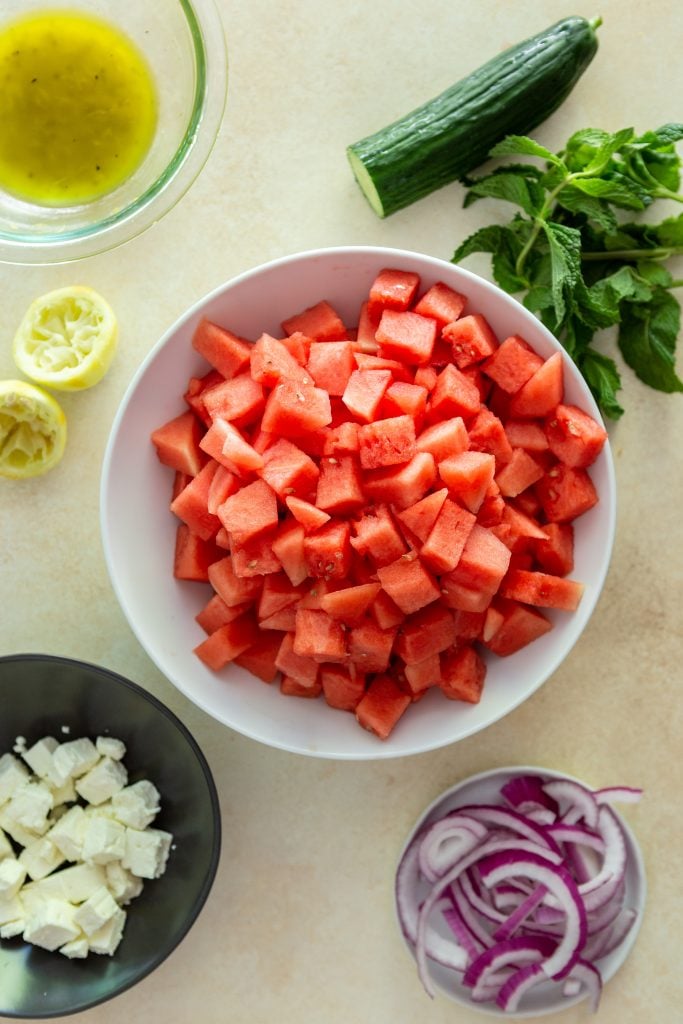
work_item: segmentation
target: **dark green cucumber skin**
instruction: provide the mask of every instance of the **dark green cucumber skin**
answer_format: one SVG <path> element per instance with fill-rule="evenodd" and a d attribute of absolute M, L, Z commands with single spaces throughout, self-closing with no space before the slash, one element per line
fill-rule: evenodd
<path fill-rule="evenodd" d="M 599 46 L 595 32 L 588 20 L 576 16 L 563 19 L 541 33 L 505 51 L 431 100 L 385 128 L 349 146 L 364 165 L 380 197 L 385 217 L 472 171 L 486 160 L 492 147 L 509 134 L 526 135 L 552 114 L 566 98 L 593 58 Z"/>

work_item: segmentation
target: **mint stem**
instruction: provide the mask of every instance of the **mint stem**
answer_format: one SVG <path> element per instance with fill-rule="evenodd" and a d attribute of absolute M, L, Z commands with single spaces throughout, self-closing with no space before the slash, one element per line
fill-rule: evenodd
<path fill-rule="evenodd" d="M 594 251 L 583 251 L 580 259 L 587 261 L 597 261 L 620 260 L 629 261 L 652 260 L 664 260 L 676 255 L 683 254 L 683 246 L 663 247 L 647 249 L 633 249 Z"/>

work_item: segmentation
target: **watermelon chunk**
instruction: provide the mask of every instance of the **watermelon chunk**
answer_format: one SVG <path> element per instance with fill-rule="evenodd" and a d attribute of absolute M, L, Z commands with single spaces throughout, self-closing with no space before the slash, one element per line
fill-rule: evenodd
<path fill-rule="evenodd" d="M 231 496 L 218 508 L 218 518 L 236 543 L 242 545 L 267 530 L 271 530 L 278 525 L 278 510 L 275 492 L 264 480 L 256 480 Z"/>
<path fill-rule="evenodd" d="M 573 405 L 558 404 L 545 422 L 545 433 L 549 447 L 558 460 L 573 468 L 586 468 L 594 463 L 601 451 L 607 439 L 607 432 L 592 417 Z"/>
<path fill-rule="evenodd" d="M 570 522 L 586 512 L 597 503 L 598 497 L 593 482 L 585 469 L 566 466 L 562 463 L 558 463 L 547 471 L 535 486 L 546 519 L 551 522 Z"/>
<path fill-rule="evenodd" d="M 357 622 L 363 617 L 381 589 L 380 583 L 368 583 L 347 587 L 325 594 L 321 599 L 321 608 L 334 618 L 348 624 L 353 624 Z"/>
<path fill-rule="evenodd" d="M 407 686 L 413 696 L 422 694 L 429 688 L 440 684 L 441 678 L 441 671 L 439 653 L 434 653 L 421 661 L 405 664 L 403 671 Z"/>
<path fill-rule="evenodd" d="M 263 464 L 259 472 L 263 481 L 283 500 L 292 494 L 301 498 L 312 497 L 315 493 L 320 473 L 319 468 L 310 456 L 305 453 L 292 441 L 282 438 L 267 448 L 262 457 Z"/>
<path fill-rule="evenodd" d="M 290 380 L 282 380 L 269 394 L 261 422 L 262 430 L 291 439 L 312 434 L 329 424 L 332 418 L 329 394 L 323 390 L 312 385 Z"/>
<path fill-rule="evenodd" d="M 400 609 L 406 614 L 414 613 L 439 598 L 441 591 L 435 579 L 415 554 L 409 554 L 388 565 L 378 568 L 377 574 L 383 589 Z"/>
<path fill-rule="evenodd" d="M 249 343 L 225 328 L 203 317 L 198 324 L 193 334 L 192 341 L 193 348 L 205 358 L 224 378 L 229 379 L 245 370 L 249 364 L 251 348 Z"/>
<path fill-rule="evenodd" d="M 317 662 L 328 662 L 345 661 L 347 656 L 346 645 L 346 634 L 339 622 L 322 610 L 304 609 L 298 608 L 296 614 L 296 626 L 293 644 L 294 654 L 311 658 Z"/>
<path fill-rule="evenodd" d="M 482 371 L 491 379 L 506 393 L 512 394 L 518 391 L 542 364 L 543 360 L 520 335 L 512 335 L 505 339 L 489 358 L 481 364 Z"/>
<path fill-rule="evenodd" d="M 436 321 L 411 311 L 404 312 L 386 309 L 382 314 L 375 336 L 382 356 L 415 366 L 428 364 L 432 355 L 437 333 Z"/>
<path fill-rule="evenodd" d="M 473 382 L 452 363 L 448 363 L 438 376 L 428 406 L 428 415 L 433 420 L 460 416 L 467 420 L 472 418 L 480 410 L 481 402 L 479 390 Z"/>
<path fill-rule="evenodd" d="M 221 626 L 198 645 L 194 648 L 194 652 L 211 670 L 218 671 L 250 647 L 257 643 L 259 639 L 259 630 L 257 622 L 251 612 L 246 612 L 238 618 Z"/>
<path fill-rule="evenodd" d="M 445 606 L 439 602 L 430 605 L 408 617 L 402 625 L 395 646 L 395 652 L 407 664 L 419 662 L 450 647 L 455 641 L 457 636 L 455 622 L 452 612 Z"/>
<path fill-rule="evenodd" d="M 550 608 L 555 608 L 566 611 L 575 611 L 580 602 L 584 588 L 582 584 L 576 581 L 541 572 L 518 569 L 509 571 L 499 591 L 502 597 L 516 600 L 528 605 Z"/>
<path fill-rule="evenodd" d="M 196 476 L 192 477 L 189 482 L 177 496 L 171 501 L 170 508 L 171 512 L 184 522 L 192 532 L 205 541 L 214 538 L 221 524 L 218 517 L 210 512 L 208 506 L 210 486 L 213 478 L 218 468 L 218 464 L 214 460 L 205 464 Z"/>
<path fill-rule="evenodd" d="M 412 305 L 420 283 L 420 278 L 418 273 L 387 268 L 380 271 L 370 287 L 368 302 L 368 310 L 370 317 L 379 320 L 384 310 L 389 309 L 402 311 L 406 310 Z"/>
<path fill-rule="evenodd" d="M 202 377 L 190 377 L 183 398 L 190 408 L 206 427 L 210 426 L 211 418 L 206 410 L 203 400 L 203 393 L 226 379 L 216 370 L 212 369 Z"/>
<path fill-rule="evenodd" d="M 441 659 L 441 673 L 440 686 L 445 696 L 453 700 L 460 700 L 474 704 L 480 701 L 485 677 L 486 667 L 481 657 L 472 645 L 462 645 L 444 654 Z"/>
<path fill-rule="evenodd" d="M 314 577 L 324 577 L 338 579 L 346 578 L 349 570 L 351 550 L 350 545 L 350 527 L 347 521 L 333 519 L 314 533 L 304 537 L 303 548 L 308 574 Z"/>
<path fill-rule="evenodd" d="M 407 548 L 386 505 L 379 504 L 366 508 L 360 517 L 352 522 L 352 529 L 354 534 L 351 538 L 351 545 L 360 555 L 369 557 L 376 567 L 387 565 L 399 558 L 406 552 Z"/>
<path fill-rule="evenodd" d="M 192 411 L 186 411 L 153 431 L 151 436 L 159 461 L 168 467 L 189 476 L 196 476 L 207 459 L 200 448 L 200 442 L 204 432 L 203 424 Z"/>
<path fill-rule="evenodd" d="M 431 571 L 437 574 L 450 572 L 455 568 L 461 557 L 467 539 L 476 521 L 475 515 L 446 498 L 439 512 L 433 527 L 420 550 L 420 558 Z"/>
<path fill-rule="evenodd" d="M 469 435 L 462 417 L 455 416 L 446 420 L 430 425 L 417 437 L 416 444 L 419 451 L 431 453 L 436 461 L 440 462 L 447 458 L 468 450 L 469 444 Z"/>
<path fill-rule="evenodd" d="M 214 632 L 221 626 L 239 617 L 244 612 L 250 609 L 250 603 L 243 603 L 228 607 L 218 593 L 213 593 L 211 597 L 197 614 L 195 620 L 205 633 L 210 634 Z"/>
<path fill-rule="evenodd" d="M 305 534 L 303 526 L 294 520 L 289 520 L 281 524 L 272 543 L 272 549 L 293 585 L 298 586 L 308 577 L 308 567 L 304 551 L 304 544 Z"/>
<path fill-rule="evenodd" d="M 362 486 L 360 471 L 356 457 L 352 455 L 324 456 L 320 462 L 320 474 L 317 485 L 315 503 L 319 509 L 332 515 L 348 515 L 356 512 L 366 504 Z"/>
<path fill-rule="evenodd" d="M 515 497 L 542 478 L 544 474 L 544 470 L 534 458 L 524 448 L 514 448 L 510 460 L 496 473 L 495 480 L 502 495 L 506 497 Z"/>
<path fill-rule="evenodd" d="M 448 494 L 447 488 L 443 488 L 438 491 L 434 491 L 407 508 L 398 512 L 397 517 L 408 530 L 411 536 L 424 543 L 429 535 L 435 523 Z"/>
<path fill-rule="evenodd" d="M 498 346 L 498 341 L 486 318 L 481 314 L 472 314 L 458 319 L 443 328 L 442 337 L 451 345 L 453 361 L 459 369 L 464 369 L 492 355 Z"/>
<path fill-rule="evenodd" d="M 466 305 L 467 300 L 465 296 L 459 293 L 443 282 L 435 282 L 422 296 L 414 306 L 414 312 L 435 320 L 439 329 L 443 328 L 460 317 Z"/>
<path fill-rule="evenodd" d="M 330 515 L 311 503 L 293 496 L 289 496 L 285 498 L 285 503 L 296 520 L 303 526 L 306 533 L 313 532 L 318 529 L 331 519 Z"/>
<path fill-rule="evenodd" d="M 257 340 L 251 348 L 250 355 L 250 375 L 255 382 L 268 388 L 272 388 L 282 381 L 286 380 L 311 383 L 307 373 L 290 351 L 284 342 L 264 333 Z"/>
<path fill-rule="evenodd" d="M 480 593 L 493 594 L 498 588 L 509 567 L 511 552 L 496 536 L 487 529 L 475 523 L 466 540 L 461 557 L 455 569 L 442 578 L 442 585 L 460 584 Z M 472 608 L 473 611 L 482 609 Z"/>
<path fill-rule="evenodd" d="M 299 332 L 312 339 L 320 341 L 346 340 L 347 336 L 347 330 L 341 318 L 329 302 L 324 299 L 317 303 L 299 313 L 288 318 L 282 322 L 282 327 L 286 334 L 290 335 Z"/>
<path fill-rule="evenodd" d="M 258 641 L 234 659 L 235 663 L 266 683 L 271 683 L 276 679 L 279 670 L 276 665 L 276 658 L 281 646 L 282 634 L 276 631 L 260 629 Z"/>
<path fill-rule="evenodd" d="M 298 654 L 295 650 L 295 632 L 287 632 L 282 639 L 275 660 L 276 669 L 305 687 L 313 687 L 318 681 L 320 669 L 318 662 L 308 655 Z"/>
<path fill-rule="evenodd" d="M 495 608 L 500 614 L 502 620 L 492 636 L 484 640 L 485 646 L 498 656 L 505 657 L 513 654 L 551 630 L 553 624 L 538 611 L 514 601 L 496 598 Z"/>
<path fill-rule="evenodd" d="M 543 526 L 544 539 L 537 540 L 534 544 L 534 550 L 535 558 L 541 570 L 557 576 L 566 576 L 574 569 L 574 529 L 571 523 L 551 523 Z"/>
<path fill-rule="evenodd" d="M 349 630 L 348 653 L 349 660 L 355 665 L 358 671 L 365 673 L 374 673 L 384 671 L 388 668 L 396 635 L 396 628 L 383 630 L 371 618 L 367 618 L 354 625 L 353 629 Z"/>
<path fill-rule="evenodd" d="M 326 701 L 331 707 L 350 712 L 354 712 L 365 691 L 365 676 L 357 672 L 353 674 L 347 667 L 340 665 L 322 665 L 320 676 L 323 695 Z"/>
<path fill-rule="evenodd" d="M 307 369 L 316 386 L 325 390 L 331 396 L 342 396 L 352 373 L 356 367 L 351 343 L 347 341 L 333 342 L 326 341 L 312 344 L 310 348 Z"/>
<path fill-rule="evenodd" d="M 260 578 L 246 578 L 237 576 L 233 568 L 231 556 L 226 556 L 209 565 L 208 572 L 209 580 L 214 590 L 224 602 L 229 607 L 252 602 L 256 600 L 261 590 L 262 582 Z"/>
<path fill-rule="evenodd" d="M 405 414 L 411 417 L 414 422 L 421 421 L 425 413 L 428 394 L 427 389 L 413 383 L 395 380 L 388 386 L 379 409 L 379 413 L 384 419 Z"/>
<path fill-rule="evenodd" d="M 222 555 L 213 540 L 206 540 L 191 532 L 187 524 L 180 522 L 177 528 L 174 554 L 173 573 L 175 578 L 189 581 L 208 582 L 208 567 Z"/>
<path fill-rule="evenodd" d="M 363 469 L 374 469 L 408 462 L 416 453 L 415 423 L 409 415 L 400 415 L 364 425 L 359 428 L 358 433 L 360 462 Z"/>
<path fill-rule="evenodd" d="M 474 514 L 478 511 L 494 478 L 495 466 L 495 457 L 489 453 L 473 451 L 467 451 L 440 461 L 438 468 L 439 475 L 448 488 L 450 495 Z"/>
<path fill-rule="evenodd" d="M 395 467 L 386 467 L 366 472 L 363 479 L 363 489 L 368 500 L 375 502 L 392 504 L 398 509 L 405 509 L 425 496 L 437 478 L 437 472 L 433 456 L 427 452 L 418 452 L 409 462 Z"/>
<path fill-rule="evenodd" d="M 364 370 L 359 369 L 352 372 L 342 396 L 342 402 L 355 417 L 364 422 L 368 423 L 374 420 L 383 397 L 392 379 L 391 371 L 386 369 Z"/>
<path fill-rule="evenodd" d="M 560 352 L 556 352 L 541 364 L 532 375 L 512 398 L 509 408 L 510 415 L 514 417 L 529 417 L 533 418 L 544 417 L 551 413 L 562 400 L 563 396 L 563 373 L 562 356 Z"/>
<path fill-rule="evenodd" d="M 253 379 L 249 373 L 241 373 L 231 379 L 214 385 L 203 393 L 203 404 L 212 421 L 218 416 L 225 420 L 232 421 L 241 427 L 254 422 L 261 414 L 265 405 L 263 387 Z"/>
<path fill-rule="evenodd" d="M 389 675 L 383 674 L 375 677 L 370 684 L 355 710 L 357 720 L 362 727 L 372 732 L 381 739 L 386 739 L 390 734 L 411 702 L 411 697 L 399 688 L 398 684 Z"/>

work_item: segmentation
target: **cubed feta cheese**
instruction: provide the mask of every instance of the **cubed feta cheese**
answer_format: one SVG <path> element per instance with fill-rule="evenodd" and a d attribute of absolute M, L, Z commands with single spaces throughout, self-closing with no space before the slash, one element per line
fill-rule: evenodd
<path fill-rule="evenodd" d="M 25 940 L 42 948 L 52 951 L 80 936 L 80 927 L 74 922 L 77 908 L 65 900 L 52 898 L 35 906 L 27 920 L 23 935 Z"/>
<path fill-rule="evenodd" d="M 119 911 L 118 905 L 106 887 L 102 886 L 93 893 L 86 901 L 81 904 L 76 913 L 74 919 L 77 924 L 88 937 L 100 929 Z"/>
<path fill-rule="evenodd" d="M 96 747 L 101 756 L 109 757 L 114 760 L 122 760 L 126 753 L 126 747 L 123 741 L 113 737 L 105 736 L 98 736 L 96 739 Z"/>
<path fill-rule="evenodd" d="M 4 804 L 11 798 L 15 791 L 26 783 L 29 778 L 29 772 L 23 763 L 11 753 L 5 753 L 0 758 L 0 805 Z"/>
<path fill-rule="evenodd" d="M 88 937 L 89 946 L 92 951 L 99 954 L 112 956 L 116 950 L 121 940 L 126 919 L 126 912 L 118 907 L 116 912 L 103 927 Z"/>
<path fill-rule="evenodd" d="M 8 900 L 17 895 L 26 877 L 27 871 L 25 866 L 17 859 L 8 857 L 0 861 L 0 899 Z"/>
<path fill-rule="evenodd" d="M 139 877 L 150 879 L 158 878 L 164 873 L 173 836 L 162 830 L 150 828 L 143 831 L 126 828 L 126 852 L 121 862 L 123 866 Z"/>
<path fill-rule="evenodd" d="M 105 757 L 76 782 L 76 789 L 79 795 L 89 803 L 96 805 L 102 804 L 123 788 L 127 782 L 127 770 L 121 762 Z"/>
<path fill-rule="evenodd" d="M 76 861 L 81 860 L 85 825 L 85 811 L 81 805 L 76 804 L 66 811 L 45 835 L 62 853 L 67 860 Z"/>
<path fill-rule="evenodd" d="M 125 825 L 133 829 L 143 830 L 153 821 L 160 809 L 160 795 L 154 784 L 147 780 L 141 780 L 131 785 L 125 787 L 112 797 L 112 808 L 114 816 Z"/>
<path fill-rule="evenodd" d="M 53 800 L 55 808 L 67 803 L 72 803 L 76 801 L 77 797 L 76 791 L 74 785 L 73 779 L 69 778 L 62 786 L 52 787 Z"/>
<path fill-rule="evenodd" d="M 89 944 L 87 938 L 83 937 L 79 937 L 65 944 L 59 948 L 59 952 L 70 959 L 83 959 L 87 957 L 89 950 Z"/>
<path fill-rule="evenodd" d="M 18 844 L 22 846 L 28 846 L 39 837 L 38 833 L 32 831 L 19 824 L 9 813 L 9 802 L 0 808 L 0 826 L 8 836 Z"/>
<path fill-rule="evenodd" d="M 41 837 L 22 850 L 18 859 L 32 880 L 39 880 L 52 873 L 64 862 L 65 858 L 61 850 L 45 837 Z"/>
<path fill-rule="evenodd" d="M 47 896 L 60 898 L 75 904 L 83 902 L 91 896 L 97 889 L 106 884 L 106 875 L 103 867 L 99 865 L 82 863 L 61 869 L 39 881 L 30 883 L 24 886 L 22 890 L 22 898 L 32 898 L 34 895 L 42 900 Z"/>
<path fill-rule="evenodd" d="M 112 861 L 119 860 L 124 856 L 126 848 L 125 828 L 119 821 L 100 815 L 86 815 L 86 823 L 84 832 L 82 854 L 83 860 L 99 864 L 106 864 Z"/>
<path fill-rule="evenodd" d="M 22 935 L 25 927 L 25 921 L 22 917 L 9 922 L 0 926 L 0 938 L 9 939 Z"/>
<path fill-rule="evenodd" d="M 49 787 L 43 782 L 30 780 L 22 786 L 15 790 L 6 807 L 6 814 L 22 827 L 34 833 L 41 834 L 46 831 L 49 825 L 48 816 L 53 807 L 53 798 Z"/>
<path fill-rule="evenodd" d="M 22 753 L 23 759 L 35 774 L 52 788 L 64 786 L 69 776 L 59 771 L 55 765 L 53 754 L 59 745 L 58 741 L 54 737 L 48 736 L 38 741 Z"/>
<path fill-rule="evenodd" d="M 11 844 L 9 840 L 2 829 L 0 827 L 0 861 L 6 857 L 14 856 L 14 852 Z"/>
<path fill-rule="evenodd" d="M 0 899 L 0 925 L 4 925 L 15 921 L 24 917 L 24 903 L 22 897 L 16 895 L 7 899 Z"/>
<path fill-rule="evenodd" d="M 93 768 L 99 759 L 99 754 L 94 743 L 87 737 L 64 742 L 57 747 L 53 754 L 53 759 L 57 771 L 66 778 L 78 778 Z"/>
<path fill-rule="evenodd" d="M 143 890 L 143 881 L 128 870 L 118 861 L 112 861 L 105 866 L 107 887 L 113 896 L 120 905 L 126 905 L 139 896 Z"/>

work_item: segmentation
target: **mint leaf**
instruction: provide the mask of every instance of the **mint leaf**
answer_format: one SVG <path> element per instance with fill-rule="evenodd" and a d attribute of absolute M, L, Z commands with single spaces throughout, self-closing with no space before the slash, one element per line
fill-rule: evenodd
<path fill-rule="evenodd" d="M 621 388 L 621 380 L 619 372 L 613 360 L 592 348 L 585 348 L 580 355 L 577 364 L 587 382 L 596 401 L 605 415 L 611 419 L 617 419 L 625 412 L 617 399 L 617 393 Z"/>
<path fill-rule="evenodd" d="M 509 135 L 492 149 L 489 155 L 493 157 L 499 157 L 515 155 L 527 155 L 537 157 L 560 167 L 564 167 L 563 161 L 548 149 L 529 137 L 513 135 Z"/>
<path fill-rule="evenodd" d="M 588 176 L 598 176 L 605 170 L 614 154 L 618 152 L 621 148 L 635 138 L 635 134 L 632 128 L 627 128 L 607 136 L 596 149 L 592 157 L 583 168 L 582 173 Z"/>
<path fill-rule="evenodd" d="M 567 186 L 557 196 L 558 205 L 574 214 L 582 214 L 598 226 L 609 232 L 616 230 L 617 224 L 616 216 L 606 203 L 600 199 L 589 195 L 577 189 Z"/>
<path fill-rule="evenodd" d="M 628 209 L 643 210 L 646 204 L 643 198 L 643 189 L 638 187 L 621 175 L 619 180 L 600 178 L 578 178 L 572 180 L 571 186 L 590 196 L 608 201 L 618 207 Z"/>
<path fill-rule="evenodd" d="M 531 221 L 514 221 L 511 226 L 491 225 L 479 230 L 465 240 L 454 252 L 451 262 L 458 263 L 475 252 L 487 252 L 493 255 L 492 265 L 495 282 L 506 291 L 513 294 L 522 290 L 529 285 L 527 281 L 516 273 L 516 262 L 531 229 Z"/>
<path fill-rule="evenodd" d="M 617 343 L 625 361 L 642 381 L 657 390 L 668 393 L 683 392 L 683 383 L 675 373 L 675 349 L 680 326 L 680 308 L 675 298 L 667 291 L 656 289 L 650 302 L 641 304 L 635 303 L 624 307 Z"/>
<path fill-rule="evenodd" d="M 551 261 L 552 290 L 554 309 L 558 324 L 564 320 L 567 310 L 567 296 L 573 288 L 581 273 L 581 248 L 580 233 L 575 229 L 552 222 L 545 222 L 543 227 L 549 246 Z"/>
<path fill-rule="evenodd" d="M 471 185 L 468 196 L 497 198 L 518 205 L 526 213 L 532 216 L 541 211 L 545 197 L 545 192 L 541 186 L 517 172 L 507 173 L 500 171 L 477 180 Z"/>

